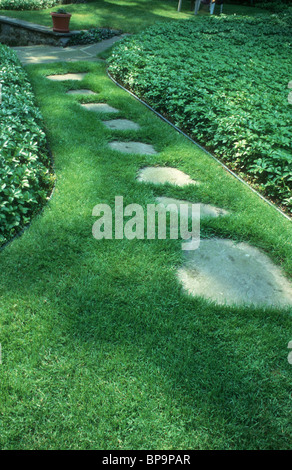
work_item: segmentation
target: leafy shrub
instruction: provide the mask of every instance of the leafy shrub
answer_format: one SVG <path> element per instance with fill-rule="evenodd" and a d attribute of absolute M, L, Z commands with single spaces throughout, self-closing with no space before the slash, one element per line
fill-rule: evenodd
<path fill-rule="evenodd" d="M 49 170 L 50 162 L 46 146 L 46 138 L 42 126 L 42 117 L 34 102 L 34 96 L 26 75 L 14 52 L 7 47 L 0 45 L 0 60 L 1 64 L 0 75 L 0 82 L 2 86 L 2 102 L 0 106 L 0 245 L 9 239 L 21 228 L 28 223 L 33 215 L 47 199 L 48 194 L 52 186 L 52 177 Z"/>
<path fill-rule="evenodd" d="M 286 206 L 291 206 L 292 160 L 292 107 L 288 102 L 288 83 L 292 78 L 292 64 L 290 59 L 291 31 L 291 16 L 266 15 L 255 17 L 223 16 L 203 17 L 188 21 L 157 24 L 138 35 L 124 40 L 116 45 L 109 61 L 109 71 L 113 76 L 151 104 L 155 109 L 168 116 L 178 126 L 186 130 L 240 174 L 244 174 L 271 198 Z"/>
<path fill-rule="evenodd" d="M 69 46 L 76 45 L 89 44 L 99 42 L 105 39 L 108 39 L 121 34 L 121 31 L 109 29 L 107 28 L 93 28 L 87 31 L 82 31 L 71 38 L 67 44 Z"/>
<path fill-rule="evenodd" d="M 287 12 L 286 13 L 290 12 L 290 14 L 292 13 L 291 8 L 291 3 L 289 8 L 289 6 L 290 0 L 260 0 L 260 1 L 256 3 L 256 6 L 261 8 L 266 9 L 272 12 L 279 13 L 283 12 L 283 13 Z"/>
<path fill-rule="evenodd" d="M 0 0 L 0 9 L 11 10 L 36 10 L 48 8 L 52 7 L 60 3 L 60 0 Z"/>

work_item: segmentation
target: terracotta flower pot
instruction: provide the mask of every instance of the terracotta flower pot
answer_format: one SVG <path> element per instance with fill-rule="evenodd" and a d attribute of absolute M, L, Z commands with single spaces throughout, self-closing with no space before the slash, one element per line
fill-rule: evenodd
<path fill-rule="evenodd" d="M 69 31 L 69 25 L 70 19 L 72 15 L 68 13 L 64 14 L 54 12 L 49 13 L 51 14 L 53 22 L 53 31 L 57 32 L 68 33 Z"/>

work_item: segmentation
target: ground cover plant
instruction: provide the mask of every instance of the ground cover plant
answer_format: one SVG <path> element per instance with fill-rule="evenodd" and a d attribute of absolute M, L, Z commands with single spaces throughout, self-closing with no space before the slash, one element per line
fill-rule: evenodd
<path fill-rule="evenodd" d="M 0 253 L 0 340 L 2 347 L 2 363 L 0 367 L 0 448 L 5 449 L 285 449 L 290 448 L 291 366 L 287 360 L 291 318 L 288 310 L 217 306 L 200 298 L 192 298 L 183 293 L 175 277 L 175 270 L 181 261 L 181 240 L 95 240 L 92 235 L 92 208 L 100 202 L 113 206 L 115 195 L 123 195 L 125 204 L 136 202 L 144 207 L 162 195 L 214 204 L 230 211 L 230 216 L 202 222 L 202 237 L 220 236 L 248 242 L 261 248 L 289 274 L 291 270 L 290 222 L 226 172 L 207 155 L 107 79 L 104 63 L 79 63 L 27 66 L 30 79 L 46 124 L 49 143 L 54 156 L 57 179 L 54 194 L 40 217 L 35 218 L 28 230 Z M 143 185 L 136 180 L 137 170 L 148 165 L 175 166 L 203 184 L 186 188 Z M 111 131 L 101 121 L 113 115 L 95 114 L 80 107 L 80 103 L 94 100 L 91 96 L 66 95 L 67 90 L 89 88 L 97 93 L 95 102 L 105 102 L 119 110 L 115 117 L 131 119 L 141 125 L 138 131 Z M 108 143 L 118 138 L 125 140 L 139 140 L 153 145 L 159 153 L 155 155 L 121 154 L 109 148 Z M 89 72 L 82 82 L 52 82 L 44 77 L 50 73 Z"/>
<path fill-rule="evenodd" d="M 291 15 L 291 4 L 290 0 L 260 0 L 257 2 L 257 6 L 261 8 L 269 10 L 269 11 L 278 13 L 279 12 L 290 12 Z"/>
<path fill-rule="evenodd" d="M 36 106 L 34 96 L 26 74 L 13 51 L 5 46 L 0 46 L 0 83 L 2 87 L 2 102 L 0 106 L 0 246 L 30 221 L 32 217 L 46 201 L 53 184 L 53 179 L 49 169 L 51 165 L 46 146 L 46 140 L 42 118 L 39 110 Z"/>
<path fill-rule="evenodd" d="M 75 35 L 68 41 L 67 46 L 79 45 L 86 44 L 90 44 L 99 42 L 105 39 L 108 39 L 121 34 L 121 31 L 107 28 L 93 28 L 87 31 L 82 31 L 79 33 Z"/>
<path fill-rule="evenodd" d="M 0 9 L 13 10 L 36 10 L 48 8 L 54 6 L 58 4 L 60 4 L 60 0 L 0 0 Z"/>
<path fill-rule="evenodd" d="M 201 143 L 210 149 L 233 169 L 244 175 L 274 201 L 291 210 L 292 204 L 291 194 L 292 180 L 292 107 L 288 102 L 288 84 L 292 76 L 292 65 L 290 59 L 290 47 L 292 36 L 291 15 L 268 15 L 256 17 L 206 17 L 184 22 L 155 25 L 136 36 L 126 39 L 114 47 L 109 63 L 109 71 L 117 79 L 147 101 L 157 110 L 169 116 L 176 125 L 185 129 Z"/>

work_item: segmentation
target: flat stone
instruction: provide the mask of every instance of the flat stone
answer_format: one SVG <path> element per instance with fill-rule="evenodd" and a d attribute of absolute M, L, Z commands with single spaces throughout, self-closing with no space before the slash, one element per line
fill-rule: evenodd
<path fill-rule="evenodd" d="M 210 217 L 213 218 L 217 218 L 217 217 L 226 215 L 229 213 L 225 210 L 208 204 L 200 203 L 199 202 L 200 208 L 200 218 L 206 218 Z M 163 204 L 165 206 L 172 205 L 176 207 L 175 212 L 179 212 L 181 204 L 188 205 L 189 213 L 190 215 L 191 213 L 192 204 L 199 204 L 197 203 L 192 203 L 189 201 L 176 199 L 176 198 L 161 197 L 157 197 L 156 199 L 157 203 Z"/>
<path fill-rule="evenodd" d="M 79 94 L 88 95 L 92 95 L 96 94 L 96 93 L 89 89 L 79 89 L 77 90 L 71 90 L 67 91 L 66 95 L 67 94 L 74 94 L 72 95 Z"/>
<path fill-rule="evenodd" d="M 246 243 L 236 243 L 231 240 L 215 238 L 210 240 L 201 240 L 199 249 L 191 251 L 184 251 L 184 265 L 177 270 L 177 276 L 186 291 L 193 296 L 201 296 L 220 304 L 232 305 L 281 306 L 292 305 L 292 285 L 282 273 L 279 267 L 272 263 L 268 256 L 258 249 Z"/>
<path fill-rule="evenodd" d="M 94 62 L 102 60 L 97 58 L 97 55 L 110 47 L 116 42 L 122 39 L 127 35 L 116 36 L 112 38 L 103 40 L 98 43 L 86 46 L 82 45 L 67 47 L 61 47 L 66 45 L 71 36 L 77 32 L 64 33 L 55 33 L 50 28 L 51 41 L 47 33 L 45 35 L 45 39 L 36 44 L 42 44 L 44 40 L 46 45 L 41 45 L 27 46 L 27 40 L 26 36 L 23 32 L 23 29 L 15 28 L 14 32 L 19 31 L 15 43 L 19 44 L 23 44 L 23 47 L 15 47 L 14 49 L 23 65 L 39 63 L 66 62 L 87 61 Z M 0 39 L 3 32 L 3 24 L 0 33 Z M 31 37 L 29 37 L 29 43 L 31 43 Z M 56 40 L 58 45 L 60 47 L 56 47 Z"/>
<path fill-rule="evenodd" d="M 87 73 L 67 73 L 69 74 L 55 75 L 50 75 L 46 77 L 49 79 L 55 81 L 73 80 L 80 81 L 84 78 Z"/>
<path fill-rule="evenodd" d="M 190 176 L 179 170 L 175 168 L 169 167 L 145 167 L 139 171 L 137 178 L 138 181 L 143 182 L 147 182 L 155 184 L 163 184 L 167 183 L 172 184 L 178 186 L 183 186 L 191 184 L 199 184 L 199 183 L 191 179 Z"/>
<path fill-rule="evenodd" d="M 90 111 L 104 113 L 114 113 L 119 112 L 116 108 L 112 107 L 105 103 L 89 103 L 85 104 L 82 104 L 81 106 Z"/>
<path fill-rule="evenodd" d="M 132 121 L 125 119 L 114 119 L 116 120 L 103 121 L 104 125 L 108 128 L 114 130 L 136 130 L 140 129 L 140 126 L 136 123 Z"/>
<path fill-rule="evenodd" d="M 116 141 L 109 143 L 109 145 L 112 149 L 119 151 L 123 153 L 147 154 L 152 155 L 150 154 L 155 154 L 157 153 L 153 147 L 152 145 L 147 144 L 139 142 L 122 142 Z"/>

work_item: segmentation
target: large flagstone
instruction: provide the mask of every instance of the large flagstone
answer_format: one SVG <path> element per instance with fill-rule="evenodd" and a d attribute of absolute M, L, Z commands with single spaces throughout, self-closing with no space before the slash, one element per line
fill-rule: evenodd
<path fill-rule="evenodd" d="M 141 182 L 147 182 L 155 184 L 163 184 L 167 183 L 179 186 L 183 186 L 191 184 L 199 184 L 190 178 L 191 177 L 180 170 L 170 167 L 145 167 L 138 172 L 137 180 Z"/>
<path fill-rule="evenodd" d="M 177 276 L 187 292 L 194 296 L 202 296 L 219 304 L 235 305 L 280 306 L 292 305 L 292 286 L 279 268 L 272 262 L 268 256 L 258 249 L 246 243 L 236 243 L 232 240 L 215 238 L 208 240 L 201 240 L 198 250 L 184 251 L 184 263 L 177 271 Z"/>

